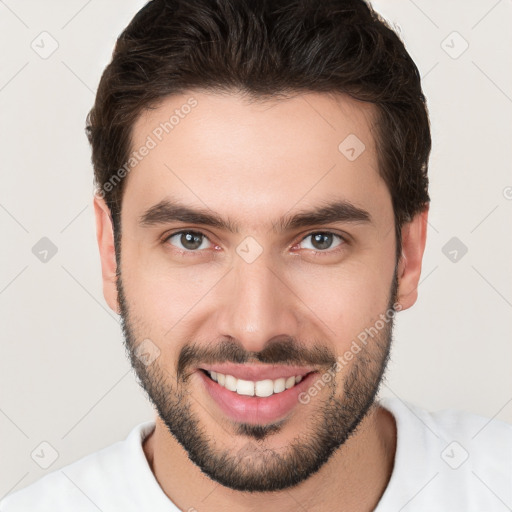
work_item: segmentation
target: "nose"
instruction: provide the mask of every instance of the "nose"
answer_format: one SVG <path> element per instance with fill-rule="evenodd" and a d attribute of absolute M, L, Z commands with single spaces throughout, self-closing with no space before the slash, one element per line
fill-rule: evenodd
<path fill-rule="evenodd" d="M 247 351 L 260 352 L 270 340 L 276 336 L 291 336 L 299 338 L 300 302 L 282 273 L 274 269 L 269 258 L 263 254 L 250 264 L 240 258 L 235 256 L 234 267 L 223 282 L 217 312 L 218 332 L 223 335 L 232 337 L 242 344 Z"/>

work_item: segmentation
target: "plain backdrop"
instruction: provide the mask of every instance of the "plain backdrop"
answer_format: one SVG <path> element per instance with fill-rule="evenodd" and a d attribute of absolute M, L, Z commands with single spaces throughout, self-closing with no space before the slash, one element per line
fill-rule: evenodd
<path fill-rule="evenodd" d="M 85 117 L 93 103 L 98 80 L 110 57 L 117 36 L 146 1 L 142 0 L 45 0 L 6 0 L 0 3 L 0 216 L 2 243 L 0 270 L 1 355 L 0 360 L 0 498 L 12 490 L 23 488 L 44 474 L 125 437 L 135 424 L 153 418 L 153 411 L 136 382 L 124 352 L 119 321 L 103 301 L 92 205 L 93 185 L 89 146 L 84 133 Z M 373 5 L 398 30 L 421 73 L 431 115 L 433 149 L 430 164 L 430 223 L 417 305 L 397 316 L 393 352 L 381 396 L 396 396 L 431 410 L 454 408 L 512 422 L 512 236 L 512 175 L 511 171 L 512 111 L 512 1 L 378 0 Z M 34 461 L 40 447 L 55 451 L 55 462 L 45 470 Z"/>

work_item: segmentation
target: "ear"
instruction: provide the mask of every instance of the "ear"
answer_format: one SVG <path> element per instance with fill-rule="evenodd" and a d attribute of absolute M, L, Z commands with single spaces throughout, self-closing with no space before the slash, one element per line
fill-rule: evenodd
<path fill-rule="evenodd" d="M 109 208 L 104 199 L 95 194 L 94 203 L 94 207 L 96 222 L 96 226 L 97 240 L 99 248 L 102 271 L 103 291 L 104 296 L 107 303 L 112 310 L 118 314 L 120 313 L 116 283 L 116 271 L 117 267 L 115 255 L 113 227 Z"/>
<path fill-rule="evenodd" d="M 398 300 L 403 310 L 410 308 L 416 302 L 418 294 L 417 290 L 421 272 L 422 260 L 426 243 L 426 237 L 429 205 L 427 205 L 423 211 L 415 215 L 413 219 L 402 227 L 402 252 L 398 267 Z"/>

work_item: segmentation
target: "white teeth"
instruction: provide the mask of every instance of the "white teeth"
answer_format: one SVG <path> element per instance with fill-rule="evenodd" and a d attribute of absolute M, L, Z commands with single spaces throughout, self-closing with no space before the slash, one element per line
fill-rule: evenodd
<path fill-rule="evenodd" d="M 255 386 L 254 382 L 240 379 L 238 379 L 237 382 L 236 392 L 241 395 L 254 396 L 255 392 Z"/>
<path fill-rule="evenodd" d="M 287 378 L 285 384 L 285 388 L 288 389 L 294 386 L 295 384 L 295 377 L 292 376 L 292 377 Z"/>
<path fill-rule="evenodd" d="M 268 379 L 267 380 L 257 381 L 255 387 L 255 392 L 256 396 L 261 397 L 267 397 L 273 394 L 274 390 L 274 383 L 272 380 Z"/>
<path fill-rule="evenodd" d="M 286 388 L 285 384 L 286 380 L 285 378 L 279 378 L 274 381 L 274 387 L 273 392 L 275 393 L 279 393 L 285 390 Z"/>
<path fill-rule="evenodd" d="M 237 379 L 234 377 L 230 375 L 226 375 L 225 378 L 225 382 L 224 387 L 229 390 L 231 391 L 235 391 L 236 393 L 237 387 Z"/>
<path fill-rule="evenodd" d="M 299 383 L 303 380 L 303 376 L 301 375 L 275 379 L 276 380 L 267 379 L 255 382 L 236 378 L 231 375 L 227 375 L 212 371 L 207 372 L 213 380 L 223 387 L 240 395 L 247 396 L 268 397 L 274 394 L 280 393 L 290 388 Z"/>

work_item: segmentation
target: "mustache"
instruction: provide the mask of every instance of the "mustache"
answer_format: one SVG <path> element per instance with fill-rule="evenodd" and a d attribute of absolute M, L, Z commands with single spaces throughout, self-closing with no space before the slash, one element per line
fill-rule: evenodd
<path fill-rule="evenodd" d="M 290 337 L 273 339 L 259 352 L 247 351 L 240 342 L 233 340 L 224 340 L 215 345 L 202 346 L 194 343 L 186 345 L 181 349 L 176 366 L 176 377 L 185 379 L 189 370 L 197 368 L 202 364 L 216 364 L 228 362 L 238 364 L 253 363 L 257 362 L 267 364 L 281 364 L 285 365 L 331 367 L 336 363 L 336 356 L 331 350 L 324 346 L 316 344 L 309 347 Z"/>

